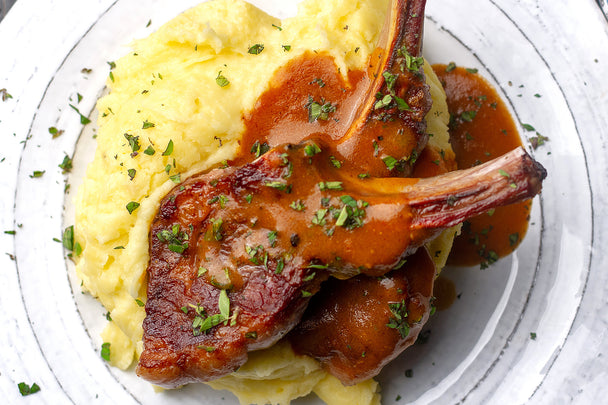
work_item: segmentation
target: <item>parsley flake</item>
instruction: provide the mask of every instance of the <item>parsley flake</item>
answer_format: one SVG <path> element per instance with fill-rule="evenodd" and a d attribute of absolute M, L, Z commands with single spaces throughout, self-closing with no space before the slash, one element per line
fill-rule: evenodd
<path fill-rule="evenodd" d="M 315 102 L 311 95 L 310 97 L 309 95 L 308 102 L 305 106 L 308 110 L 308 121 L 311 123 L 315 121 L 322 120 L 327 121 L 329 118 L 329 114 L 336 111 L 336 107 L 329 102 L 327 102 L 322 98 L 320 102 Z"/>
<path fill-rule="evenodd" d="M 162 156 L 167 156 L 171 155 L 174 149 L 174 144 L 172 140 L 169 140 L 169 141 L 165 150 L 162 154 Z"/>
<path fill-rule="evenodd" d="M 51 134 L 53 139 L 54 139 L 60 136 L 64 133 L 64 130 L 60 130 L 53 126 L 54 127 L 49 127 L 48 130 L 49 134 Z"/>
<path fill-rule="evenodd" d="M 143 123 L 142 128 L 143 129 L 147 129 L 155 127 L 155 124 L 151 122 L 146 119 Z"/>
<path fill-rule="evenodd" d="M 230 83 L 230 82 L 223 74 L 222 76 L 222 71 L 220 70 L 215 80 L 216 80 L 216 84 L 221 87 L 225 87 L 229 85 Z"/>
<path fill-rule="evenodd" d="M 321 191 L 332 190 L 343 190 L 342 182 L 338 181 L 326 181 L 324 182 L 320 182 L 319 181 L 318 186 Z"/>
<path fill-rule="evenodd" d="M 74 105 L 70 104 L 69 105 L 70 107 L 78 113 L 80 117 L 80 121 L 82 125 L 85 125 L 91 122 L 91 120 L 82 114 Z"/>
<path fill-rule="evenodd" d="M 319 153 L 321 153 L 322 150 L 321 149 L 316 143 L 312 142 L 311 142 L 304 147 L 304 151 L 306 156 L 313 156 Z"/>
<path fill-rule="evenodd" d="M 125 206 L 130 215 L 131 214 L 141 205 L 138 202 L 132 201 Z"/>
<path fill-rule="evenodd" d="M 27 396 L 33 394 L 34 394 L 40 391 L 40 387 L 35 383 L 34 383 L 30 386 L 24 382 L 20 382 L 19 384 L 18 382 L 18 387 L 19 391 L 22 396 Z"/>
<path fill-rule="evenodd" d="M 3 102 L 8 101 L 6 100 L 11 99 L 14 97 L 9 93 L 8 92 L 6 88 L 2 88 L 1 90 L 0 88 L 0 95 Z"/>
<path fill-rule="evenodd" d="M 253 46 L 249 47 L 248 52 L 250 54 L 258 55 L 259 54 L 264 50 L 264 46 L 265 45 L 257 43 L 259 44 L 254 44 Z"/>
<path fill-rule="evenodd" d="M 62 169 L 62 173 L 64 174 L 70 172 L 73 166 L 72 163 L 72 159 L 67 155 L 66 154 L 62 162 L 57 166 Z"/>
<path fill-rule="evenodd" d="M 127 173 L 131 181 L 132 180 L 133 180 L 136 174 L 136 169 L 130 168 L 132 169 L 128 169 Z"/>
<path fill-rule="evenodd" d="M 110 355 L 111 351 L 110 350 L 111 343 L 107 342 L 106 342 L 102 344 L 100 354 L 103 359 L 107 361 L 110 361 Z"/>

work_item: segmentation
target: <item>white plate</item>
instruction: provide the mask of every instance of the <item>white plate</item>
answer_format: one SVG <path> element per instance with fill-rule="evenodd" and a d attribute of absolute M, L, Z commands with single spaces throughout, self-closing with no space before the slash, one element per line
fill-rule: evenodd
<path fill-rule="evenodd" d="M 590 402 L 608 395 L 608 233 L 608 162 L 608 85 L 604 73 L 608 71 L 608 23 L 594 1 L 514 2 L 503 0 L 475 1 L 475 6 L 458 0 L 428 0 L 424 48 L 431 62 L 450 62 L 477 68 L 496 85 L 519 122 L 531 124 L 551 141 L 533 152 L 549 173 L 541 197 L 535 200 L 530 232 L 518 252 L 487 269 L 447 269 L 445 274 L 454 281 L 461 298 L 450 308 L 437 314 L 429 324 L 429 342 L 409 349 L 379 376 L 383 389 L 384 403 L 539 403 Z M 83 129 L 71 104 L 88 116 L 104 86 L 109 62 L 124 54 L 131 39 L 145 35 L 197 1 L 154 0 L 143 2 L 131 0 L 64 1 L 18 2 L 0 25 L 0 86 L 13 96 L 0 104 L 1 231 L 17 230 L 15 235 L 0 232 L 3 251 L 0 270 L 0 397 L 9 404 L 20 400 L 17 382 L 37 383 L 43 390 L 27 399 L 33 403 L 157 403 L 194 404 L 237 403 L 231 394 L 195 385 L 179 391 L 158 394 L 132 373 L 109 368 L 98 354 L 104 311 L 91 297 L 82 294 L 59 242 L 64 226 L 73 224 L 72 197 L 94 148 L 92 124 Z M 259 1 L 253 3 L 280 17 L 295 15 L 295 2 Z M 64 195 L 65 177 L 57 166 L 65 155 L 74 155 L 74 169 L 69 179 L 71 190 Z M 47 129 L 53 125 L 66 131 L 54 141 Z M 41 178 L 30 178 L 35 169 L 46 171 Z M 313 397 L 296 403 L 317 403 Z M 91 74 L 80 73 L 83 68 L 93 69 Z M 413 370 L 413 377 L 404 376 L 407 369 Z"/>

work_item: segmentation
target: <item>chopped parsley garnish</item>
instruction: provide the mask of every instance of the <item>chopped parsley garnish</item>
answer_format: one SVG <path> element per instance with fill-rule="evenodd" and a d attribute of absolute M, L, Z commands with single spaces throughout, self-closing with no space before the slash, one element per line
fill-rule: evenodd
<path fill-rule="evenodd" d="M 48 131 L 52 136 L 53 140 L 54 139 L 60 136 L 64 133 L 64 130 L 60 130 L 55 127 L 50 127 L 49 126 Z"/>
<path fill-rule="evenodd" d="M 169 229 L 163 229 L 157 233 L 157 238 L 162 242 L 167 243 L 168 249 L 174 252 L 182 254 L 188 247 L 189 245 L 188 241 L 189 237 L 186 232 L 180 232 L 180 224 L 175 224 Z"/>
<path fill-rule="evenodd" d="M 262 44 L 256 44 L 250 47 L 249 46 L 248 53 L 251 54 L 257 55 L 260 54 L 264 49 L 264 45 Z"/>
<path fill-rule="evenodd" d="M 203 306 L 190 304 L 189 306 L 195 310 L 196 315 L 192 323 L 193 335 L 198 336 L 208 331 L 223 322 L 226 326 L 230 320 L 230 326 L 234 326 L 236 323 L 236 312 L 230 317 L 230 301 L 227 293 L 225 289 L 221 289 L 218 300 L 219 313 L 214 315 L 208 316 Z M 214 348 L 205 349 L 208 351 L 212 351 L 216 349 Z"/>
<path fill-rule="evenodd" d="M 275 231 L 268 232 L 268 240 L 271 247 L 275 247 L 276 246 L 277 236 L 278 231 L 275 230 Z"/>
<path fill-rule="evenodd" d="M 342 162 L 340 162 L 335 156 L 331 156 L 329 157 L 330 161 L 335 168 L 340 169 L 342 166 Z"/>
<path fill-rule="evenodd" d="M 398 75 L 397 74 L 393 74 L 388 71 L 386 71 L 382 73 L 383 78 L 384 77 L 387 87 L 389 91 L 393 90 L 393 88 L 395 84 L 398 77 Z"/>
<path fill-rule="evenodd" d="M 208 201 L 208 204 L 213 204 L 217 202 L 219 202 L 220 208 L 224 209 L 226 207 L 226 203 L 230 200 L 229 199 L 226 195 L 221 194 L 216 196 L 215 196 Z"/>
<path fill-rule="evenodd" d="M 125 206 L 130 215 L 131 214 L 141 205 L 138 202 L 132 201 Z"/>
<path fill-rule="evenodd" d="M 538 335 L 534 332 L 530 332 L 530 339 L 535 340 L 536 340 L 537 336 Z"/>
<path fill-rule="evenodd" d="M 289 206 L 293 209 L 297 211 L 302 211 L 306 208 L 302 200 L 298 200 L 296 201 L 292 201 Z"/>
<path fill-rule="evenodd" d="M 216 84 L 221 87 L 225 87 L 229 85 L 230 83 L 230 82 L 223 74 L 222 76 L 222 71 L 220 70 L 215 80 L 216 80 Z"/>
<path fill-rule="evenodd" d="M 75 242 L 74 231 L 74 225 L 65 228 L 62 237 L 62 243 L 65 249 L 73 253 L 78 257 L 82 251 L 82 248 L 78 242 Z"/>
<path fill-rule="evenodd" d="M 133 180 L 136 174 L 136 169 L 130 168 L 132 169 L 128 169 L 127 173 L 131 181 L 132 180 Z"/>
<path fill-rule="evenodd" d="M 103 359 L 107 361 L 110 361 L 110 348 L 111 344 L 108 342 L 106 342 L 102 344 L 100 354 Z"/>
<path fill-rule="evenodd" d="M 400 161 L 391 156 L 388 156 L 383 158 L 382 159 L 386 166 L 388 170 L 393 170 L 395 167 L 399 162 Z"/>
<path fill-rule="evenodd" d="M 285 52 L 289 52 L 291 49 L 291 45 L 282 45 L 282 47 Z"/>
<path fill-rule="evenodd" d="M 325 86 L 325 82 L 320 78 L 316 78 L 309 84 L 318 84 L 321 88 Z"/>
<path fill-rule="evenodd" d="M 321 153 L 321 148 L 316 144 L 311 142 L 304 147 L 304 151 L 306 156 L 313 156 L 319 153 Z"/>
<path fill-rule="evenodd" d="M 124 132 L 124 137 L 126 138 L 133 153 L 135 153 L 139 151 L 141 147 L 139 140 L 139 136 L 129 135 L 131 134 L 125 133 Z"/>
<path fill-rule="evenodd" d="M 322 226 L 326 224 L 326 222 L 325 217 L 328 211 L 328 209 L 320 209 L 315 212 L 311 222 L 316 225 Z"/>
<path fill-rule="evenodd" d="M 202 306 L 190 304 L 190 307 L 195 310 L 196 315 L 192 323 L 193 335 L 198 336 L 204 333 L 210 329 L 220 324 L 223 320 L 221 314 L 217 314 L 207 317 L 205 309 Z"/>
<path fill-rule="evenodd" d="M 474 74 L 478 73 L 478 69 L 476 68 L 466 68 L 466 71 L 469 73 Z"/>
<path fill-rule="evenodd" d="M 74 105 L 70 104 L 69 105 L 70 107 L 78 113 L 80 117 L 80 121 L 82 125 L 85 125 L 91 122 L 91 120 L 82 114 Z"/>
<path fill-rule="evenodd" d="M 535 131 L 535 129 L 532 125 L 525 123 L 523 123 L 521 124 L 523 128 L 527 131 Z"/>
<path fill-rule="evenodd" d="M 486 252 L 485 245 L 479 250 L 478 254 L 485 260 L 479 265 L 482 270 L 487 268 L 492 264 L 496 262 L 499 258 L 498 254 L 494 251 L 490 250 Z"/>
<path fill-rule="evenodd" d="M 250 150 L 251 153 L 255 155 L 256 159 L 257 158 L 264 154 L 269 150 L 270 150 L 270 147 L 266 142 L 262 143 L 256 140 L 254 144 L 252 146 Z"/>
<path fill-rule="evenodd" d="M 34 383 L 30 386 L 24 382 L 20 382 L 19 384 L 18 382 L 18 387 L 19 391 L 22 396 L 27 396 L 33 394 L 34 394 L 40 391 L 40 387 L 35 383 Z"/>
<path fill-rule="evenodd" d="M 272 188 L 290 193 L 291 189 L 291 188 L 287 183 L 279 181 L 265 181 L 264 186 Z"/>
<path fill-rule="evenodd" d="M 544 136 L 537 132 L 535 136 L 529 138 L 530 143 L 533 149 L 535 150 L 540 146 L 544 144 L 545 142 L 549 140 L 549 138 Z"/>
<path fill-rule="evenodd" d="M 393 96 L 390 94 L 386 94 L 375 103 L 374 108 L 375 110 L 387 107 L 390 105 L 393 100 Z"/>
<path fill-rule="evenodd" d="M 271 26 L 279 30 L 280 31 L 282 31 L 282 27 L 278 26 L 274 24 L 270 24 L 273 25 Z"/>
<path fill-rule="evenodd" d="M 147 129 L 155 127 L 155 124 L 151 122 L 146 119 L 143 123 L 142 128 L 143 129 Z"/>
<path fill-rule="evenodd" d="M 309 95 L 308 102 L 305 106 L 308 110 L 308 121 L 312 123 L 312 122 L 316 121 L 321 120 L 327 121 L 329 118 L 329 114 L 336 111 L 336 107 L 329 102 L 326 102 L 322 97 L 320 103 L 316 101 Z"/>
<path fill-rule="evenodd" d="M 452 71 L 456 68 L 456 64 L 454 62 L 450 62 L 446 67 L 445 71 L 447 72 L 451 72 Z"/>
<path fill-rule="evenodd" d="M 306 269 L 316 269 L 325 270 L 329 268 L 329 265 L 327 264 L 313 263 L 311 262 L 307 267 L 306 265 Z"/>
<path fill-rule="evenodd" d="M 251 203 L 252 199 L 253 199 L 253 195 L 251 194 L 247 194 L 249 195 L 245 195 L 244 198 L 247 202 L 247 203 Z"/>
<path fill-rule="evenodd" d="M 174 149 L 174 144 L 172 140 L 169 140 L 169 141 L 165 150 L 162 154 L 162 156 L 167 156 L 171 155 Z"/>
<path fill-rule="evenodd" d="M 338 181 L 327 181 L 325 182 L 320 182 L 319 181 L 318 186 L 321 191 L 332 190 L 343 190 L 342 182 Z"/>
<path fill-rule="evenodd" d="M 8 92 L 6 88 L 2 88 L 1 90 L 0 88 L 0 95 L 3 102 L 8 101 L 6 100 L 11 99 L 14 97 L 9 93 Z"/>
<path fill-rule="evenodd" d="M 408 54 L 405 55 L 406 67 L 409 71 L 416 72 L 420 71 L 421 67 L 424 65 L 424 61 L 423 57 L 414 57 Z"/>
<path fill-rule="evenodd" d="M 182 183 L 181 182 L 181 175 L 182 174 L 178 173 L 174 175 L 172 175 L 169 177 L 171 181 L 172 181 L 176 184 Z"/>
<path fill-rule="evenodd" d="M 223 224 L 223 220 L 221 219 L 209 219 L 212 224 L 212 228 L 213 236 L 216 241 L 219 241 L 223 239 L 223 232 L 222 228 Z"/>
<path fill-rule="evenodd" d="M 136 304 L 140 307 L 144 307 L 145 305 L 145 304 L 142 300 L 138 299 L 135 299 Z"/>
<path fill-rule="evenodd" d="M 149 145 L 144 151 L 143 153 L 147 155 L 151 156 L 155 154 L 155 150 L 152 145 Z"/>
<path fill-rule="evenodd" d="M 366 217 L 366 208 L 370 205 L 366 202 L 361 200 L 357 201 L 352 197 L 348 195 L 342 195 L 340 200 L 344 205 L 339 212 L 336 222 L 336 225 L 351 230 L 363 226 L 365 215 Z"/>
<path fill-rule="evenodd" d="M 252 263 L 257 265 L 262 264 L 266 264 L 268 259 L 268 253 L 264 249 L 262 245 L 252 247 L 248 245 L 245 245 L 245 250 L 249 258 Z"/>
<path fill-rule="evenodd" d="M 512 247 L 516 245 L 519 241 L 519 233 L 512 233 L 514 234 L 510 234 L 509 237 L 510 246 Z"/>
<path fill-rule="evenodd" d="M 392 329 L 396 329 L 400 334 L 401 338 L 404 339 L 408 336 L 409 332 L 409 326 L 406 319 L 408 315 L 407 308 L 405 300 L 400 301 L 402 302 L 389 303 L 389 309 L 393 316 L 389 318 L 389 322 L 386 326 Z"/>
<path fill-rule="evenodd" d="M 281 274 L 284 268 L 284 260 L 282 257 L 278 259 L 277 262 L 275 270 L 275 274 Z"/>
<path fill-rule="evenodd" d="M 408 104 L 402 98 L 395 96 L 394 99 L 398 109 L 401 111 L 408 110 L 410 110 L 410 108 Z"/>
<path fill-rule="evenodd" d="M 66 154 L 62 162 L 57 166 L 62 169 L 62 173 L 65 173 L 63 174 L 70 172 L 73 166 L 72 163 L 72 159 L 67 155 Z"/>
<path fill-rule="evenodd" d="M 477 112 L 472 110 L 470 111 L 465 111 L 461 113 L 460 117 L 463 121 L 467 122 L 471 122 L 475 117 L 477 113 Z"/>

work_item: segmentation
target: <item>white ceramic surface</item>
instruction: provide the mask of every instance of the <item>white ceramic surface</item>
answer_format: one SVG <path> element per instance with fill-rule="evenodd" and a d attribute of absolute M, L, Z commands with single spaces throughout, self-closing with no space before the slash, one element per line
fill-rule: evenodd
<path fill-rule="evenodd" d="M 539 2 L 535 1 L 479 0 L 473 4 L 456 0 L 428 0 L 424 53 L 430 61 L 476 67 L 497 86 L 519 122 L 531 124 L 550 141 L 533 153 L 549 172 L 541 197 L 535 200 L 529 235 L 515 254 L 486 269 L 449 269 L 444 273 L 454 281 L 461 298 L 449 309 L 436 314 L 427 327 L 431 332 L 427 344 L 412 347 L 380 375 L 385 403 L 437 403 L 544 404 L 608 402 L 608 160 L 608 22 L 594 0 Z M 93 124 L 82 127 L 71 103 L 88 116 L 103 88 L 110 61 L 127 52 L 130 39 L 143 36 L 197 1 L 149 0 L 40 1 L 19 0 L 0 25 L 0 85 L 13 97 L 0 102 L 0 241 L 4 254 L 0 255 L 0 403 L 200 404 L 237 403 L 230 394 L 199 386 L 157 395 L 131 372 L 122 372 L 108 367 L 98 354 L 104 310 L 90 297 L 80 293 L 79 284 L 58 240 L 64 227 L 73 223 L 72 197 L 95 148 Z M 257 1 L 253 3 L 280 17 L 295 15 L 295 2 Z M 25 399 L 19 395 L 17 382 L 38 383 L 42 391 Z M 66 154 L 74 157 L 74 169 L 68 179 L 57 166 Z M 54 140 L 47 131 L 53 125 L 66 131 Z M 41 178 L 30 177 L 35 170 L 45 170 Z M 70 182 L 71 190 L 64 195 L 65 181 Z M 318 403 L 309 397 L 296 403 Z M 83 68 L 93 69 L 91 74 L 80 73 Z M 413 370 L 413 377 L 404 376 L 407 369 Z"/>

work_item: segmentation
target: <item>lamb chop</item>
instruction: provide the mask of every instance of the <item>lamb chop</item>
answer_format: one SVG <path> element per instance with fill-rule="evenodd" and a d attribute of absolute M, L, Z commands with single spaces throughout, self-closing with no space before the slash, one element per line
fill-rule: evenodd
<path fill-rule="evenodd" d="M 421 53 L 425 0 L 392 0 L 377 48 L 370 58 L 365 76 L 345 83 L 338 72 L 334 86 L 318 86 L 313 84 L 316 79 L 310 73 L 326 56 L 310 54 L 306 57 L 297 59 L 278 71 L 271 83 L 271 89 L 258 100 L 258 105 L 263 107 L 245 115 L 245 122 L 254 121 L 252 135 L 246 133 L 242 145 L 244 151 L 259 151 L 260 145 L 271 148 L 286 143 L 297 144 L 312 137 L 321 137 L 325 140 L 333 155 L 347 166 L 356 166 L 361 173 L 366 173 L 373 177 L 410 176 L 414 162 L 426 145 L 428 138 L 425 117 L 431 107 L 432 101 L 422 67 L 424 62 Z M 395 160 L 395 164 L 385 165 L 386 158 Z M 343 96 L 346 88 L 350 89 L 347 97 Z M 269 117 L 260 123 L 259 116 Z M 332 60 L 327 64 L 335 68 Z M 296 77 L 289 72 L 299 72 Z"/>
<path fill-rule="evenodd" d="M 347 278 L 360 274 L 380 276 L 399 266 L 403 260 L 444 229 L 491 208 L 532 197 L 540 191 L 545 170 L 520 149 L 482 165 L 428 179 L 396 178 L 359 179 L 357 172 L 335 167 L 332 161 L 329 148 L 319 140 L 296 146 L 288 144 L 276 147 L 246 166 L 218 168 L 189 178 L 164 198 L 151 227 L 147 313 L 144 323 L 144 348 L 137 369 L 139 375 L 160 386 L 173 387 L 196 381 L 208 381 L 232 372 L 246 361 L 248 351 L 269 347 L 291 330 L 299 321 L 310 299 L 328 277 Z"/>
<path fill-rule="evenodd" d="M 317 359 L 325 369 L 346 385 L 352 385 L 376 376 L 382 368 L 415 342 L 423 326 L 429 318 L 436 272 L 435 265 L 425 247 L 421 247 L 394 269 L 380 278 L 361 275 L 345 280 L 329 279 L 312 299 L 301 321 L 287 337 L 296 353 L 307 355 Z"/>

